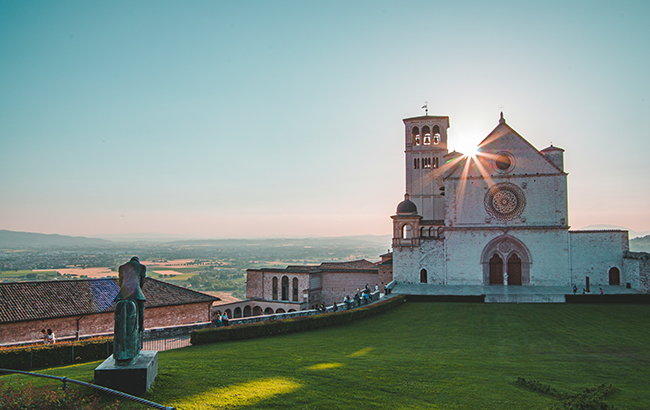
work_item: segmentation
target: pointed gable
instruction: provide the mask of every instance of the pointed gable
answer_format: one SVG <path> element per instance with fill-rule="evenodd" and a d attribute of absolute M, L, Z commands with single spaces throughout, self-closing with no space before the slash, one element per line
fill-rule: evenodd
<path fill-rule="evenodd" d="M 504 175 L 533 175 L 540 174 L 544 175 L 565 174 L 562 169 L 549 159 L 506 123 L 502 116 L 499 124 L 478 146 L 478 154 L 474 157 L 465 157 L 453 164 L 446 176 L 455 178 L 474 177 L 492 178 Z"/>

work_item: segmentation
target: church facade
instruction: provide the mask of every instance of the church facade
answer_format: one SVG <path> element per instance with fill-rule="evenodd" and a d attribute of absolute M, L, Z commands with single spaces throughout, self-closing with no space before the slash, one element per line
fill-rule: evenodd
<path fill-rule="evenodd" d="M 648 258 L 628 251 L 628 231 L 617 230 L 597 231 L 571 231 L 569 224 L 567 198 L 567 174 L 564 169 L 563 150 L 552 145 L 539 151 L 507 124 L 502 114 L 497 126 L 479 145 L 475 154 L 469 155 L 448 151 L 449 117 L 429 115 L 404 119 L 405 135 L 406 194 L 393 218 L 393 277 L 396 282 L 448 285 L 559 286 L 578 286 L 619 285 L 648 292 Z"/>

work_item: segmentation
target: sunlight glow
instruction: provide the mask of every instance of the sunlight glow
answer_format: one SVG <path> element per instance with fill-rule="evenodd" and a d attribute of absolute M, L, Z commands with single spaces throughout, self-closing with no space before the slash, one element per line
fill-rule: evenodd
<path fill-rule="evenodd" d="M 268 378 L 270 379 L 258 380 L 226 387 L 222 386 L 216 386 L 201 394 L 189 397 L 185 400 L 174 403 L 176 408 L 189 409 L 222 408 L 234 408 L 254 405 L 259 402 L 281 394 L 285 394 L 290 393 L 302 387 L 301 384 L 289 379 L 283 378 Z"/>
<path fill-rule="evenodd" d="M 371 347 L 367 347 L 352 353 L 347 357 L 354 357 L 363 356 L 369 353 L 375 349 Z"/>
<path fill-rule="evenodd" d="M 341 367 L 345 364 L 342 363 L 319 363 L 321 364 L 317 364 L 307 367 L 306 370 L 324 370 Z"/>

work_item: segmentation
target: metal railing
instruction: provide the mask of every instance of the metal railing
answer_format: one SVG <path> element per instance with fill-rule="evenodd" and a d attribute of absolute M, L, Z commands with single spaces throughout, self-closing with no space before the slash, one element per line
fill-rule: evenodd
<path fill-rule="evenodd" d="M 67 384 L 68 382 L 92 388 L 96 390 L 116 396 L 120 398 L 130 400 L 144 405 L 163 410 L 175 410 L 175 408 L 162 405 L 122 392 L 101 386 L 64 377 L 55 376 L 35 373 L 15 370 L 5 369 L 0 368 L 0 373 L 16 373 L 31 376 L 40 377 L 58 380 L 63 383 L 63 389 L 67 391 Z"/>

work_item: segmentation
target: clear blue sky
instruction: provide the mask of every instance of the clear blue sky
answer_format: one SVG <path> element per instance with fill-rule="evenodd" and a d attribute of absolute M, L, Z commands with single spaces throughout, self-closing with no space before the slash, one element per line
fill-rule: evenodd
<path fill-rule="evenodd" d="M 431 115 L 450 115 L 450 145 L 460 151 L 478 143 L 497 125 L 501 110 L 512 127 L 540 150 L 551 143 L 565 149 L 565 170 L 569 172 L 569 222 L 575 229 L 594 224 L 619 225 L 638 231 L 650 231 L 650 182 L 647 157 L 650 150 L 650 1 L 260 1 L 2 1 L 0 10 L 0 229 L 85 236 L 147 232 L 216 237 L 390 234 L 391 216 L 404 193 L 403 118 L 424 114 L 420 107 L 428 100 Z"/>

